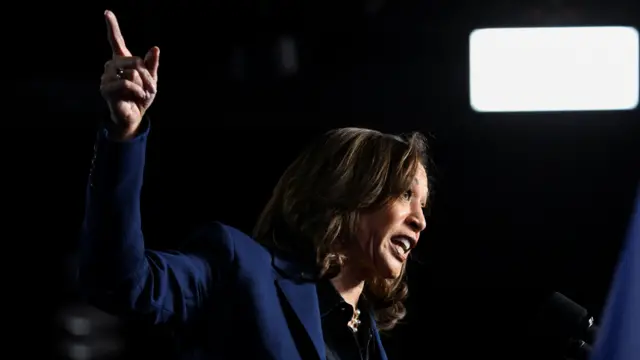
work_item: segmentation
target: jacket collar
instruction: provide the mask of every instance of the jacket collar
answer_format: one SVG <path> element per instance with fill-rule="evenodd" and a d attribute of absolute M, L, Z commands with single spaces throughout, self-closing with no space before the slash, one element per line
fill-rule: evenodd
<path fill-rule="evenodd" d="M 280 275 L 287 279 L 304 282 L 316 282 L 319 278 L 319 271 L 313 262 L 309 261 L 299 261 L 289 254 L 276 250 L 271 249 L 272 257 L 272 265 Z"/>

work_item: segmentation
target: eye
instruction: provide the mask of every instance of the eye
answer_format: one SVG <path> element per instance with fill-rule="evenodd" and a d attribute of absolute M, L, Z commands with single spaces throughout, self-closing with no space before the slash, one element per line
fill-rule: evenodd
<path fill-rule="evenodd" d="M 407 200 L 411 200 L 413 196 L 413 190 L 409 189 L 410 190 L 405 191 L 402 196 L 402 199 Z"/>

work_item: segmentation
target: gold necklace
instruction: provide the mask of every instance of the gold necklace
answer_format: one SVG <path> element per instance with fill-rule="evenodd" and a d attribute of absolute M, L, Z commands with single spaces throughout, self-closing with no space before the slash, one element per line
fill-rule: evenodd
<path fill-rule="evenodd" d="M 358 309 L 356 309 L 352 318 L 348 323 L 348 325 L 350 328 L 354 333 L 358 331 L 358 327 L 361 323 L 361 321 L 359 319 L 360 314 L 360 310 Z"/>

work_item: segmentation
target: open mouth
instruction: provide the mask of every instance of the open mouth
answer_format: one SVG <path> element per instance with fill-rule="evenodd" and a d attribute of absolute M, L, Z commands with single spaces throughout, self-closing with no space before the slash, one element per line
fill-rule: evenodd
<path fill-rule="evenodd" d="M 412 247 L 412 243 L 411 239 L 405 236 L 396 236 L 391 239 L 391 242 L 398 247 L 401 252 L 402 255 L 406 255 L 411 249 Z"/>

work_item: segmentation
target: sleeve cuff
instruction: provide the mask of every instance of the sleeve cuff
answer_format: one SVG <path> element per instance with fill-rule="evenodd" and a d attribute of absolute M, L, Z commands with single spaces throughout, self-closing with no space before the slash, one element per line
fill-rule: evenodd
<path fill-rule="evenodd" d="M 136 136 L 130 139 L 122 140 L 113 139 L 109 134 L 109 131 L 106 125 L 103 125 L 100 131 L 100 135 L 103 139 L 113 143 L 133 143 L 142 141 L 148 136 L 150 129 L 150 120 L 146 115 L 142 120 Z"/>

